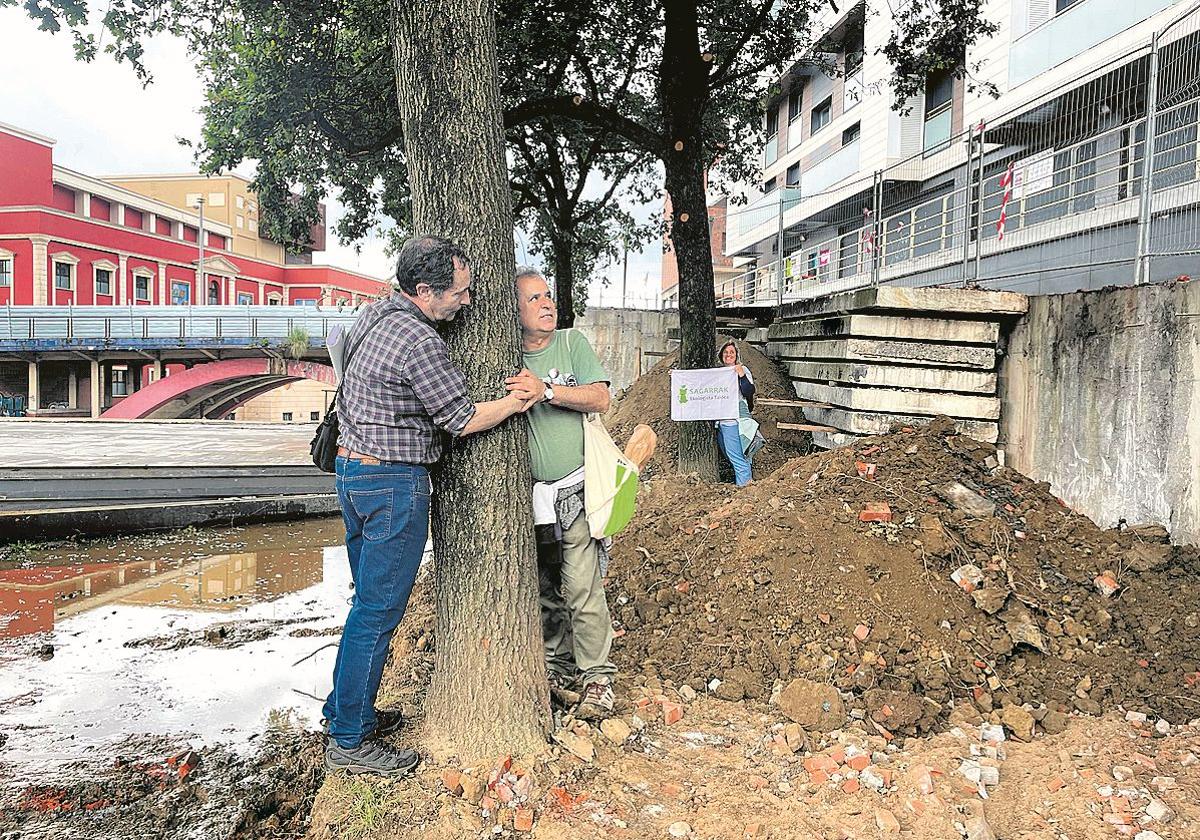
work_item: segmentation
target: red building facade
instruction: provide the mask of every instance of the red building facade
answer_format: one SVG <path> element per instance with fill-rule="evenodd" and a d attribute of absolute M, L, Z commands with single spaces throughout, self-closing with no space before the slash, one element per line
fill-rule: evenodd
<path fill-rule="evenodd" d="M 388 293 L 390 284 L 377 278 L 323 265 L 276 264 L 229 251 L 233 233 L 227 225 L 204 220 L 204 265 L 199 267 L 201 230 L 198 214 L 53 164 L 53 140 L 0 123 L 0 305 L 278 305 L 353 304 Z"/>

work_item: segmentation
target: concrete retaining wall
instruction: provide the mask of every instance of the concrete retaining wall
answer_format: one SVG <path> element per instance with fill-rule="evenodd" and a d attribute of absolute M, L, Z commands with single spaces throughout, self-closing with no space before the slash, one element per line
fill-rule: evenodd
<path fill-rule="evenodd" d="M 648 310 L 605 308 L 589 308 L 584 315 L 576 320 L 575 325 L 586 335 L 605 367 L 613 377 L 612 385 L 616 392 L 626 389 L 640 374 L 649 369 L 661 359 L 648 353 L 665 353 L 674 346 L 668 346 L 667 330 L 678 328 L 678 313 Z"/>
<path fill-rule="evenodd" d="M 1176 543 L 1200 543 L 1200 388 L 1196 381 L 1200 342 L 1200 283 L 1134 287 L 1030 298 L 1028 313 L 1014 328 L 1001 369 L 1001 436 L 1009 464 L 1034 478 L 1050 482 L 1055 494 L 1105 527 L 1124 519 L 1131 523 L 1156 523 L 1168 527 Z"/>

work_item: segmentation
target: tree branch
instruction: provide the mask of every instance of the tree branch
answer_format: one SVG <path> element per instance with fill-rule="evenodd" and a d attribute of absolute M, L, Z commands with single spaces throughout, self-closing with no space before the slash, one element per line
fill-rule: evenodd
<path fill-rule="evenodd" d="M 337 144 L 349 158 L 364 157 L 379 153 L 403 139 L 403 130 L 401 125 L 394 126 L 372 142 L 364 144 L 355 143 L 350 136 L 333 125 L 326 116 L 318 111 L 314 110 L 309 112 L 315 124 L 321 132 L 333 142 Z"/>
<path fill-rule="evenodd" d="M 630 144 L 659 158 L 666 154 L 666 143 L 659 134 L 613 109 L 576 96 L 565 95 L 531 99 L 505 111 L 504 128 L 510 129 L 544 117 L 561 117 L 606 130 L 627 140 Z"/>
<path fill-rule="evenodd" d="M 774 0 L 764 0 L 758 11 L 753 18 L 743 29 L 735 45 L 730 51 L 725 62 L 709 76 L 709 86 L 710 90 L 729 83 L 732 79 L 728 78 L 731 68 L 738 59 L 754 34 L 762 31 L 763 27 L 771 9 L 774 4 Z"/>

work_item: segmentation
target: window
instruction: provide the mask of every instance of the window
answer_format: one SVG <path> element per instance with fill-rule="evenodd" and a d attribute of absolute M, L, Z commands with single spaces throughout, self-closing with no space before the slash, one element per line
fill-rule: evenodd
<path fill-rule="evenodd" d="M 863 65 L 864 51 L 864 33 L 862 28 L 858 27 L 847 34 L 844 46 L 845 60 L 845 72 L 847 76 L 852 76 L 861 71 Z"/>
<path fill-rule="evenodd" d="M 811 113 L 810 122 L 810 134 L 815 134 L 830 122 L 832 110 L 832 97 L 830 96 L 814 107 Z"/>
<path fill-rule="evenodd" d="M 763 193 L 768 194 L 772 192 L 776 189 L 777 183 L 777 178 L 773 178 L 763 183 Z"/>
<path fill-rule="evenodd" d="M 95 268 L 94 280 L 95 294 L 100 295 L 112 295 L 112 271 L 104 268 Z"/>
<path fill-rule="evenodd" d="M 225 206 L 225 194 L 218 192 L 208 193 L 208 205 L 211 207 L 221 207 Z"/>
<path fill-rule="evenodd" d="M 244 209 L 245 202 L 244 201 L 244 196 L 238 195 L 235 199 L 235 204 L 237 209 L 240 210 Z"/>
<path fill-rule="evenodd" d="M 191 288 L 190 284 L 186 282 L 174 281 L 171 285 L 171 305 L 190 305 L 190 294 Z"/>
<path fill-rule="evenodd" d="M 844 147 L 858 140 L 861 132 L 860 123 L 855 123 L 854 125 L 844 130 L 842 136 L 842 146 Z"/>
<path fill-rule="evenodd" d="M 281 304 L 281 299 L 277 296 L 270 296 L 267 301 L 267 305 L 272 306 L 277 306 Z"/>
<path fill-rule="evenodd" d="M 202 193 L 185 193 L 185 206 L 189 208 L 196 208 L 202 197 Z"/>
<path fill-rule="evenodd" d="M 111 395 L 115 397 L 120 396 L 128 396 L 129 392 L 128 387 L 128 372 L 127 368 L 114 366 L 111 371 Z"/>
<path fill-rule="evenodd" d="M 774 104 L 768 107 L 766 118 L 766 132 L 769 140 L 777 135 L 778 129 L 778 123 L 779 111 L 777 106 Z"/>
<path fill-rule="evenodd" d="M 790 188 L 800 186 L 800 163 L 798 162 L 788 167 L 786 174 L 786 186 Z"/>
<path fill-rule="evenodd" d="M 134 294 L 135 300 L 146 301 L 150 301 L 150 284 L 151 278 L 146 275 L 134 275 Z"/>
<path fill-rule="evenodd" d="M 310 411 L 310 421 L 320 421 L 320 411 Z"/>
<path fill-rule="evenodd" d="M 954 70 L 937 70 L 928 77 L 925 89 L 925 107 L 923 149 L 927 151 L 939 148 L 948 142 L 951 134 L 952 106 L 954 83 Z"/>
<path fill-rule="evenodd" d="M 249 231 L 256 234 L 258 230 L 258 223 L 256 219 L 250 218 L 248 223 Z"/>
<path fill-rule="evenodd" d="M 802 98 L 802 88 L 798 86 L 791 90 L 788 99 L 788 119 L 789 123 L 793 122 L 800 114 Z"/>
<path fill-rule="evenodd" d="M 285 422 L 289 422 L 293 420 L 293 412 L 282 412 L 282 420 Z"/>
<path fill-rule="evenodd" d="M 248 306 L 253 304 L 253 297 L 251 293 L 239 292 L 237 295 L 237 305 L 244 305 Z"/>
<path fill-rule="evenodd" d="M 220 282 L 217 280 L 211 280 L 208 285 L 208 294 L 207 299 L 208 305 L 220 305 Z"/>
<path fill-rule="evenodd" d="M 54 262 L 54 275 L 55 289 L 68 290 L 73 290 L 73 283 L 74 267 L 72 264 L 63 262 Z"/>
<path fill-rule="evenodd" d="M 9 287 L 13 286 L 13 260 L 9 257 L 0 258 L 0 288 Z"/>
<path fill-rule="evenodd" d="M 243 216 L 239 215 L 236 218 L 236 227 L 239 229 L 244 229 L 245 225 L 245 221 Z"/>
<path fill-rule="evenodd" d="M 1082 1 L 1080 0 L 1056 0 L 1056 13 L 1060 13 Z"/>
<path fill-rule="evenodd" d="M 294 306 L 295 305 L 313 307 L 317 306 L 318 302 L 316 299 L 301 299 L 293 301 Z"/>

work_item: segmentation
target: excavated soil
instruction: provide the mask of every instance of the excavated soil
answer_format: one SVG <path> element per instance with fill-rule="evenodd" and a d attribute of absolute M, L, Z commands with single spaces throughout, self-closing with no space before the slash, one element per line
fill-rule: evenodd
<path fill-rule="evenodd" d="M 623 446 L 637 425 L 643 423 L 652 427 L 659 438 L 654 455 L 643 470 L 643 477 L 675 474 L 678 454 L 678 426 L 670 418 L 669 387 L 670 371 L 679 365 L 680 355 L 678 350 L 663 359 L 622 393 L 605 419 L 605 424 L 614 439 Z M 753 473 L 756 478 L 768 475 L 788 460 L 811 451 L 811 435 L 804 432 L 778 429 L 777 423 L 805 423 L 799 407 L 769 406 L 758 404 L 753 413 L 767 444 L 754 458 Z M 757 399 L 796 400 L 796 394 L 789 378 L 775 363 L 750 344 L 740 340 L 736 343 L 742 360 L 749 368 L 754 379 Z M 732 480 L 728 464 L 721 458 L 722 478 Z M 723 345 L 728 338 L 720 337 L 716 347 Z"/>
<path fill-rule="evenodd" d="M 639 514 L 614 547 L 608 591 L 615 618 L 626 628 L 615 653 L 623 670 L 713 689 L 723 699 L 767 698 L 795 677 L 833 685 L 850 699 L 848 712 L 866 716 L 892 732 L 921 733 L 945 718 L 953 702 L 971 701 L 981 712 L 1029 702 L 1048 732 L 1060 728 L 1064 711 L 1095 713 L 1118 706 L 1181 722 L 1200 715 L 1200 556 L 1194 547 L 1172 547 L 1163 528 L 1149 527 L 1105 530 L 1067 508 L 1043 485 L 997 464 L 994 447 L 957 434 L 944 418 L 929 426 L 867 439 L 858 446 L 798 458 L 741 491 L 680 478 L 652 480 L 639 496 Z M 948 482 L 960 482 L 996 507 L 991 515 L 971 515 L 949 502 Z M 950 579 L 966 563 L 978 567 L 985 579 L 973 597 Z M 888 503 L 891 522 L 862 522 L 859 515 L 871 503 Z M 1109 598 L 1102 594 L 1093 580 L 1107 570 L 1120 587 Z"/>

